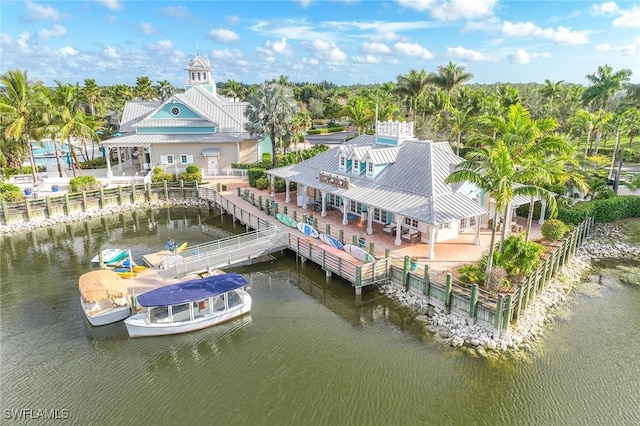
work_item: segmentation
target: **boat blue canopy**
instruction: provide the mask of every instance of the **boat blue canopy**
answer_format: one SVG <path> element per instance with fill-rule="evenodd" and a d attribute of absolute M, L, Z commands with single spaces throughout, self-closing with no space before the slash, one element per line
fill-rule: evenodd
<path fill-rule="evenodd" d="M 137 297 L 139 304 L 145 307 L 152 307 L 173 305 L 196 301 L 219 295 L 245 286 L 247 282 L 242 276 L 236 273 L 226 273 L 224 274 L 187 281 L 167 286 L 152 290 Z"/>

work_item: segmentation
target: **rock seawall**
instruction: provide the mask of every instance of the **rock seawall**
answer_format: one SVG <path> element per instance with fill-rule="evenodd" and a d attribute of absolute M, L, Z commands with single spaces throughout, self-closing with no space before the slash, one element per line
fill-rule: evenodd
<path fill-rule="evenodd" d="M 88 219 L 139 210 L 145 210 L 157 208 L 176 207 L 185 207 L 204 208 L 209 206 L 207 201 L 195 199 L 174 199 L 172 200 L 160 200 L 117 206 L 101 209 L 48 219 L 36 220 L 28 222 L 13 223 L 5 225 L 0 225 L 0 235 L 28 231 L 34 229 L 61 224 L 83 221 Z"/>
<path fill-rule="evenodd" d="M 545 287 L 537 296 L 534 304 L 528 307 L 522 314 L 517 324 L 501 335 L 496 331 L 486 329 L 480 325 L 471 323 L 470 319 L 447 313 L 441 308 L 429 305 L 428 300 L 421 294 L 406 291 L 394 284 L 379 285 L 379 290 L 402 306 L 411 310 L 415 320 L 424 324 L 424 332 L 432 334 L 443 343 L 456 347 L 466 347 L 480 356 L 486 356 L 488 351 L 530 350 L 533 342 L 544 333 L 544 325 L 552 320 L 554 308 L 563 303 L 571 289 L 591 267 L 591 261 L 596 259 L 640 256 L 640 248 L 624 242 L 624 235 L 620 228 L 614 224 L 598 224 L 593 226 L 590 233 L 574 256 Z"/>

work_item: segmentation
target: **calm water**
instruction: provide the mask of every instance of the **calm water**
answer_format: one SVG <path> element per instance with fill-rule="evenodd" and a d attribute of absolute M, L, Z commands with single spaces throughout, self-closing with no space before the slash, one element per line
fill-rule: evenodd
<path fill-rule="evenodd" d="M 249 279 L 254 303 L 250 316 L 202 331 L 170 337 L 129 339 L 123 323 L 91 329 L 80 310 L 77 277 L 91 268 L 88 262 L 102 247 L 130 247 L 137 261 L 143 253 L 159 250 L 170 238 L 195 244 L 245 231 L 211 211 L 171 209 L 99 219 L 86 223 L 0 238 L 1 380 L 0 424 L 10 424 L 6 409 L 66 410 L 73 424 L 143 424 L 326 425 L 519 424 L 543 425 L 588 424 L 640 424 L 640 286 L 616 280 L 616 271 L 639 273 L 639 263 L 612 264 L 605 277 L 593 276 L 573 293 L 532 353 L 483 359 L 439 344 L 430 336 L 423 336 L 402 310 L 370 290 L 357 304 L 350 286 L 336 279 L 327 284 L 322 271 L 310 264 L 299 266 L 287 254 L 267 263 L 234 269 Z"/>

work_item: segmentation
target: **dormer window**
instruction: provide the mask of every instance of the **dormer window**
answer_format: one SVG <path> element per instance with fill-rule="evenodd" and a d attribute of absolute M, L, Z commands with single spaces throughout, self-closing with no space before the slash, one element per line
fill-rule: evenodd
<path fill-rule="evenodd" d="M 353 160 L 352 173 L 355 174 L 359 174 L 360 172 L 360 164 L 359 160 L 355 159 Z"/>
<path fill-rule="evenodd" d="M 368 163 L 367 161 L 367 176 L 371 177 L 372 175 L 373 177 L 374 170 L 374 166 L 373 162 L 369 161 Z"/>
<path fill-rule="evenodd" d="M 346 170 L 346 158 L 341 156 L 340 158 L 339 169 L 339 170 L 343 171 Z"/>

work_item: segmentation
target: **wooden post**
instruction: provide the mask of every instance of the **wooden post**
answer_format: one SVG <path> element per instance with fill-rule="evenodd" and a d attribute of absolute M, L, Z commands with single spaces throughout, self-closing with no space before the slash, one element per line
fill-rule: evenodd
<path fill-rule="evenodd" d="M 255 203 L 255 193 L 252 192 L 250 195 L 250 201 L 253 206 L 257 205 Z"/>
<path fill-rule="evenodd" d="M 5 220 L 5 224 L 7 224 L 8 223 L 9 211 L 8 205 L 6 201 L 4 200 L 2 200 L 2 207 L 3 213 Z"/>
<path fill-rule="evenodd" d="M 287 215 L 288 211 L 288 207 L 289 206 L 285 205 L 283 207 L 283 214 Z"/>
<path fill-rule="evenodd" d="M 478 286 L 477 284 L 473 284 L 471 290 L 469 308 L 469 316 L 470 318 L 474 318 L 476 317 L 476 313 L 478 296 Z"/>
<path fill-rule="evenodd" d="M 302 218 L 302 222 L 306 224 L 308 223 L 308 217 L 306 213 L 303 213 Z"/>
<path fill-rule="evenodd" d="M 528 307 L 529 303 L 529 297 L 531 289 L 532 283 L 536 282 L 535 281 L 535 276 L 536 272 L 534 272 L 534 275 L 529 276 L 525 282 L 522 297 L 522 309 L 526 309 Z"/>
<path fill-rule="evenodd" d="M 374 256 L 375 250 L 375 244 L 374 242 L 370 242 L 369 245 L 369 253 L 373 256 Z"/>
<path fill-rule="evenodd" d="M 104 189 L 101 184 L 99 190 L 99 194 L 100 198 L 99 203 L 101 209 L 105 207 L 104 194 Z"/>
<path fill-rule="evenodd" d="M 389 248 L 386 248 L 385 251 L 385 258 L 389 258 L 390 256 L 390 252 L 391 252 Z"/>
<path fill-rule="evenodd" d="M 328 222 L 325 226 L 325 232 L 327 235 L 331 235 L 331 227 L 329 223 Z"/>
<path fill-rule="evenodd" d="M 71 213 L 70 206 L 70 201 L 69 194 L 67 193 L 64 194 L 65 202 L 66 214 L 68 217 Z"/>
<path fill-rule="evenodd" d="M 165 200 L 169 200 L 168 185 L 168 183 L 165 179 L 163 182 L 163 187 Z"/>
<path fill-rule="evenodd" d="M 517 296 L 517 301 L 515 313 L 515 322 L 517 323 L 519 319 L 522 306 L 523 291 L 523 287 L 521 284 L 519 287 L 518 285 Z M 528 283 L 529 277 L 528 276 L 526 283 L 527 281 Z"/>
<path fill-rule="evenodd" d="M 82 192 L 82 204 L 83 212 L 86 212 L 88 209 L 88 205 L 86 192 L 84 189 Z"/>
<path fill-rule="evenodd" d="M 184 185 L 184 181 L 182 180 L 179 181 L 181 193 L 183 199 L 187 198 L 186 197 L 186 195 Z"/>
<path fill-rule="evenodd" d="M 494 321 L 494 327 L 497 329 L 501 329 L 502 322 L 503 300 L 503 295 L 499 293 L 496 305 L 496 311 Z"/>
<path fill-rule="evenodd" d="M 25 198 L 25 207 L 28 221 L 31 221 L 32 219 L 32 212 L 31 208 L 30 201 L 28 198 Z"/>
<path fill-rule="evenodd" d="M 452 276 L 450 272 L 446 274 L 445 287 L 445 296 L 444 294 L 445 299 L 444 300 L 445 306 L 450 313 L 451 303 L 452 279 Z"/>
<path fill-rule="evenodd" d="M 357 248 L 358 244 L 358 236 L 354 234 L 353 236 L 352 234 L 352 245 L 356 246 Z"/>
<path fill-rule="evenodd" d="M 407 291 L 409 290 L 409 279 L 410 261 L 410 257 L 407 255 L 404 256 L 403 273 L 403 282 L 404 290 Z"/>
<path fill-rule="evenodd" d="M 118 204 L 120 207 L 123 203 L 123 191 L 122 186 L 118 186 Z"/>
<path fill-rule="evenodd" d="M 262 203 L 262 196 L 261 194 L 258 198 L 259 209 L 262 210 L 263 210 Z"/>
<path fill-rule="evenodd" d="M 345 241 L 344 236 L 344 230 L 340 228 L 338 238 L 341 243 L 344 244 Z"/>
<path fill-rule="evenodd" d="M 503 327 L 502 327 L 504 330 L 508 330 L 510 324 L 512 311 L 512 297 L 510 293 L 509 295 L 507 295 L 505 300 L 506 306 L 506 315 L 504 315 L 504 320 Z"/>
<path fill-rule="evenodd" d="M 292 217 L 296 222 L 297 220 L 297 210 L 294 210 L 292 213 Z"/>
<path fill-rule="evenodd" d="M 423 278 L 424 280 L 423 290 L 423 294 L 429 298 L 430 290 L 429 266 L 425 265 Z"/>
<path fill-rule="evenodd" d="M 241 188 L 239 187 L 235 188 L 237 189 L 237 196 L 240 197 L 241 197 Z"/>

